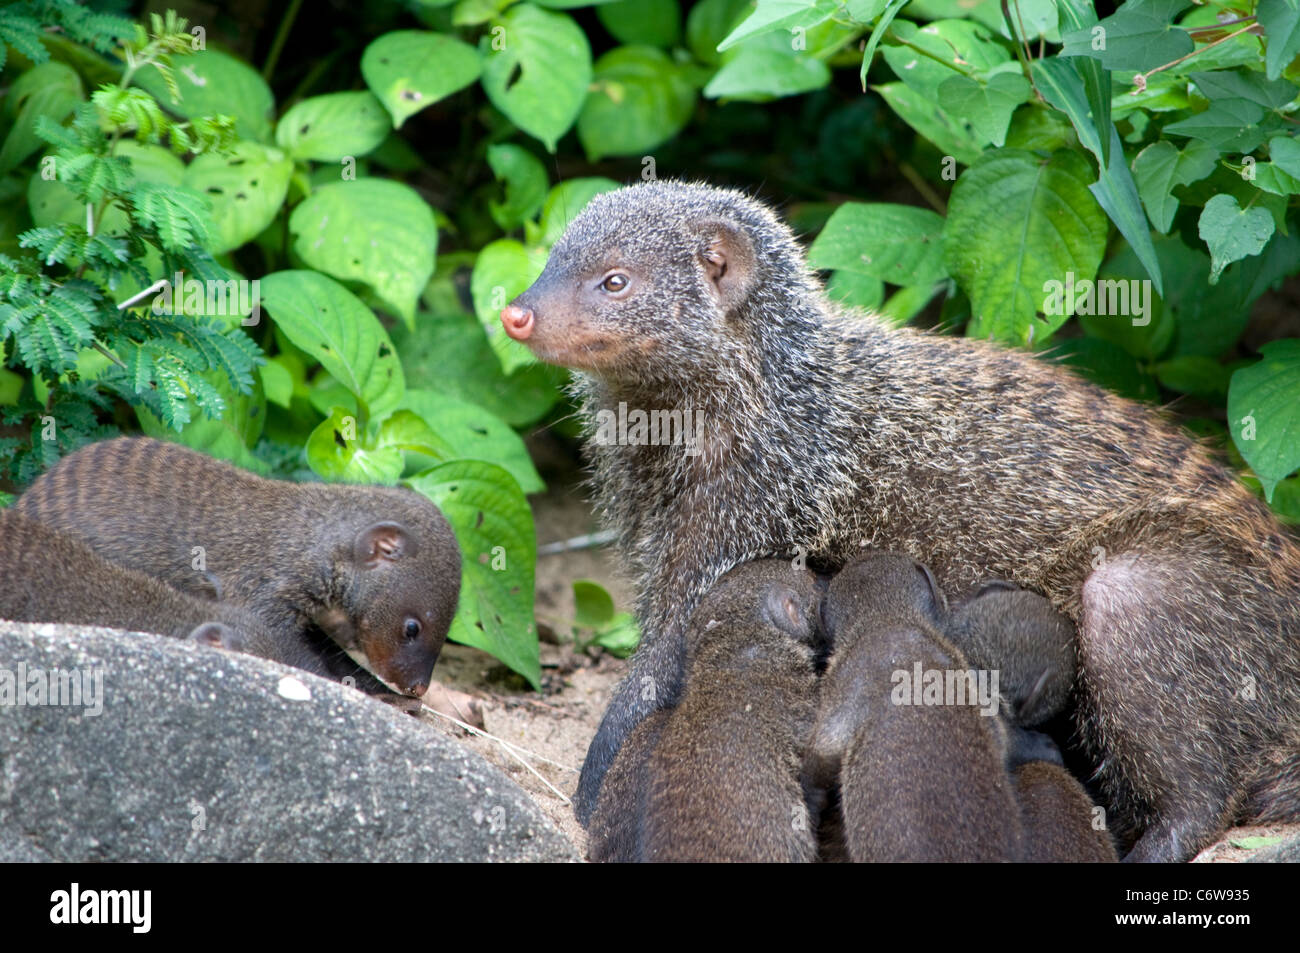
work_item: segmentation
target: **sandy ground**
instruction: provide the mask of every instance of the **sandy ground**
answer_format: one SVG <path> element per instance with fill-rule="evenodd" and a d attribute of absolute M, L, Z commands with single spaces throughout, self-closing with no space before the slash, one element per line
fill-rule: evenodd
<path fill-rule="evenodd" d="M 536 614 L 541 627 L 556 634 L 558 643 L 542 641 L 543 690 L 539 694 L 528 691 L 520 679 L 487 654 L 466 646 L 447 644 L 435 674 L 443 686 L 472 695 L 482 704 L 485 731 L 523 750 L 535 774 L 497 742 L 471 734 L 429 713 L 421 716 L 484 755 L 519 784 L 574 843 L 580 855 L 586 856 L 586 835 L 573 816 L 570 802 L 584 755 L 614 687 L 626 671 L 628 663 L 597 651 L 593 657 L 573 651 L 570 635 L 573 610 L 571 583 L 577 579 L 593 579 L 609 589 L 619 610 L 631 609 L 632 590 L 618 574 L 613 553 L 604 547 L 543 557 L 538 562 Z M 571 538 L 597 530 L 577 490 L 560 488 L 534 500 L 538 544 Z M 1300 836 L 1300 824 L 1235 828 L 1197 857 L 1195 862 L 1239 862 L 1247 858 L 1253 848 L 1241 845 L 1247 838 Z"/>

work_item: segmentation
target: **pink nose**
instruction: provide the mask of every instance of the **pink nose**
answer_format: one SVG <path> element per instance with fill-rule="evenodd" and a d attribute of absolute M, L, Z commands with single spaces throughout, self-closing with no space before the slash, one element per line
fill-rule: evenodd
<path fill-rule="evenodd" d="M 530 337 L 535 327 L 535 317 L 532 310 L 514 305 L 508 305 L 501 311 L 501 321 L 508 336 L 515 340 L 523 341 Z"/>

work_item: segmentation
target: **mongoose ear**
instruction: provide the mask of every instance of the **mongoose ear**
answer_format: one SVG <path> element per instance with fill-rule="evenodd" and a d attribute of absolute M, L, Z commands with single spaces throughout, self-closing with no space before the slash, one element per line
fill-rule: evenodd
<path fill-rule="evenodd" d="M 357 534 L 354 544 L 354 559 L 365 568 L 372 569 L 384 562 L 414 555 L 415 547 L 414 541 L 401 524 L 386 521 L 373 524 Z"/>
<path fill-rule="evenodd" d="M 710 237 L 701 258 L 705 273 L 714 289 L 722 310 L 729 313 L 739 306 L 748 296 L 754 284 L 756 273 L 756 261 L 753 243 L 747 234 L 733 224 L 721 221 L 708 223 L 703 232 Z"/>
<path fill-rule="evenodd" d="M 801 608 L 799 597 L 794 590 L 784 586 L 770 586 L 764 595 L 764 612 L 769 622 L 786 633 L 800 640 L 808 640 L 811 636 L 811 628 Z"/>

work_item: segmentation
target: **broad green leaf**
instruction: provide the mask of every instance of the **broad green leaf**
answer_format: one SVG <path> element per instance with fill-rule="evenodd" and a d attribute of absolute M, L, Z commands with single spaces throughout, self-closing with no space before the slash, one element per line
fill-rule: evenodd
<path fill-rule="evenodd" d="M 755 10 L 729 34 L 718 46 L 719 51 L 724 51 L 750 38 L 778 30 L 786 31 L 785 40 L 789 40 L 789 32 L 796 28 L 806 29 L 819 24 L 835 15 L 840 4 L 833 0 L 757 0 Z"/>
<path fill-rule="evenodd" d="M 939 94 L 945 110 L 966 118 L 983 141 L 999 146 L 1004 144 L 1008 127 L 1015 108 L 1029 98 L 1030 84 L 1021 75 L 1003 72 L 993 74 L 985 83 L 962 76 L 953 76 L 940 85 Z"/>
<path fill-rule="evenodd" d="M 84 98 L 82 83 L 75 70 L 60 61 L 49 61 L 32 67 L 13 81 L 4 98 L 5 112 L 11 123 L 0 151 L 0 176 L 15 167 L 44 145 L 45 141 L 35 133 L 36 120 L 43 116 L 60 125 Z"/>
<path fill-rule="evenodd" d="M 1293 138 L 1285 136 L 1274 137 L 1269 142 L 1269 150 L 1272 163 L 1287 174 L 1294 177 L 1300 177 L 1300 142 Z"/>
<path fill-rule="evenodd" d="M 333 407 L 328 417 L 309 434 L 305 447 L 306 459 L 312 470 L 325 481 L 395 485 L 403 472 L 404 456 L 399 448 L 389 446 L 367 447 L 362 439 L 362 426 L 347 407 Z"/>
<path fill-rule="evenodd" d="M 174 74 L 181 93 L 180 102 L 173 103 L 162 77 L 152 68 L 141 69 L 135 76 L 135 83 L 154 95 L 165 108 L 187 119 L 227 114 L 235 119 L 236 131 L 241 139 L 267 143 L 271 142 L 271 121 L 274 99 L 269 86 L 252 67 L 237 58 L 215 49 L 195 52 L 175 61 Z"/>
<path fill-rule="evenodd" d="M 908 16 L 921 21 L 935 21 L 951 18 L 970 18 L 1007 38 L 1012 38 L 999 3 L 986 0 L 911 0 L 907 8 Z M 1016 29 L 1016 36 L 1033 40 L 1043 37 L 1055 42 L 1057 37 L 1058 14 L 1056 0 L 1019 0 L 1011 7 L 1013 24 Z M 1023 23 L 1024 34 L 1019 30 Z"/>
<path fill-rule="evenodd" d="M 500 312 L 512 299 L 527 289 L 543 270 L 547 255 L 540 249 L 530 249 L 514 239 L 501 239 L 487 245 L 480 251 L 471 276 L 471 294 L 477 316 L 506 375 L 535 361 L 532 354 L 526 347 L 506 335 L 500 321 Z"/>
<path fill-rule="evenodd" d="M 806 52 L 792 49 L 789 36 L 772 33 L 749 39 L 736 49 L 735 55 L 725 61 L 702 91 L 705 97 L 758 101 L 800 94 L 829 85 L 831 74 L 827 64 Z"/>
<path fill-rule="evenodd" d="M 481 461 L 459 460 L 433 467 L 404 481 L 427 497 L 447 516 L 463 554 L 463 575 L 459 607 L 448 636 L 455 641 L 485 649 L 536 687 L 540 686 L 540 666 L 536 628 L 533 613 L 536 542 L 532 515 L 526 500 L 513 478 L 502 468 Z"/>
<path fill-rule="evenodd" d="M 498 465 L 510 473 L 525 494 L 541 492 L 546 489 L 533 464 L 522 439 L 506 424 L 487 410 L 432 390 L 407 389 L 400 406 L 405 411 L 409 411 L 426 425 L 432 442 L 416 446 L 417 441 L 411 440 L 407 447 L 434 458 L 433 462 L 439 463 L 454 459 L 484 460 Z"/>
<path fill-rule="evenodd" d="M 260 234 L 276 216 L 284 202 L 293 168 L 292 160 L 279 150 L 248 141 L 236 143 L 229 154 L 210 152 L 198 156 L 186 167 L 183 184 L 207 197 L 211 205 L 214 230 L 208 250 L 214 254 L 221 254 L 236 249 Z"/>
<path fill-rule="evenodd" d="M 1130 248 L 1102 266 L 1095 282 L 1085 287 L 1085 294 L 1075 294 L 1075 313 L 1080 325 L 1089 336 L 1111 342 L 1140 360 L 1149 361 L 1164 353 L 1171 343 L 1175 329 L 1173 319 Z"/>
<path fill-rule="evenodd" d="M 1222 404 L 1228 393 L 1231 373 L 1224 365 L 1212 358 L 1195 355 L 1182 355 L 1155 364 L 1155 372 L 1162 386 L 1174 391 L 1192 395 L 1215 404 Z"/>
<path fill-rule="evenodd" d="M 884 284 L 879 279 L 848 270 L 836 270 L 825 284 L 825 291 L 828 298 L 847 307 L 874 311 L 880 307 L 884 300 Z"/>
<path fill-rule="evenodd" d="M 1209 143 L 1221 151 L 1249 152 L 1266 140 L 1266 134 L 1258 125 L 1266 111 L 1264 107 L 1245 99 L 1234 98 L 1214 100 L 1205 111 L 1165 127 L 1165 133 L 1199 139 Z"/>
<path fill-rule="evenodd" d="M 385 179 L 363 178 L 322 186 L 294 209 L 289 222 L 296 252 L 309 265 L 344 281 L 356 281 L 369 287 L 386 308 L 412 326 L 418 298 L 433 272 L 438 236 L 434 216 L 428 204 L 409 185 Z"/>
<path fill-rule="evenodd" d="M 1259 24 L 1263 29 L 1267 40 L 1265 54 L 1266 74 L 1269 80 L 1277 79 L 1300 53 L 1300 5 L 1291 0 L 1260 0 L 1256 9 Z"/>
<path fill-rule="evenodd" d="M 1194 44 L 1188 33 L 1176 27 L 1174 22 L 1178 14 L 1191 4 L 1191 0 L 1129 0 L 1115 13 L 1093 26 L 1064 32 L 1062 56 L 1069 57 L 1081 56 L 1096 59 L 1108 70 L 1148 70 L 1161 66 L 1192 52 Z"/>
<path fill-rule="evenodd" d="M 1218 195 L 1206 203 L 1198 222 L 1198 233 L 1210 249 L 1212 264 L 1209 281 L 1215 284 L 1224 268 L 1232 262 L 1259 253 L 1274 233 L 1275 225 L 1272 217 L 1266 210 L 1259 208 L 1242 209 L 1233 195 Z"/>
<path fill-rule="evenodd" d="M 287 409 L 290 405 L 294 390 L 294 379 L 284 360 L 279 356 L 270 358 L 258 369 L 267 402 Z"/>
<path fill-rule="evenodd" d="M 924 308 L 939 290 L 939 286 L 931 283 L 900 288 L 883 303 L 878 312 L 881 317 L 897 327 L 908 322 Z"/>
<path fill-rule="evenodd" d="M 981 155 L 984 148 L 968 123 L 950 115 L 938 106 L 935 99 L 927 97 L 901 82 L 873 87 L 900 118 L 924 138 L 933 144 L 945 155 L 950 155 L 963 165 L 971 166 Z"/>
<path fill-rule="evenodd" d="M 738 23 L 741 18 L 746 17 L 753 8 L 751 0 L 701 0 L 691 8 L 686 21 L 686 43 L 696 61 L 707 66 L 716 66 L 721 62 L 717 47 Z"/>
<path fill-rule="evenodd" d="M 1011 55 L 983 26 L 968 20 L 940 20 L 921 27 L 907 21 L 895 21 L 892 32 L 908 45 L 885 45 L 882 50 L 882 55 L 892 70 L 909 88 L 947 108 L 951 105 L 945 100 L 938 99 L 940 87 L 951 79 L 972 73 L 983 77 L 1004 64 L 1011 63 Z M 918 47 L 931 55 L 927 56 L 912 47 Z"/>
<path fill-rule="evenodd" d="M 615 615 L 615 607 L 613 599 L 605 588 L 598 583 L 590 580 L 574 580 L 572 584 L 575 608 L 574 624 L 583 628 L 595 628 L 609 623 Z"/>
<path fill-rule="evenodd" d="M 941 243 L 945 220 L 935 212 L 917 207 L 882 203 L 865 204 L 849 202 L 837 208 L 809 250 L 809 264 L 818 269 L 839 269 L 870 276 L 900 286 L 932 284 L 946 276 Z"/>
<path fill-rule="evenodd" d="M 347 289 L 327 276 L 311 271 L 278 271 L 261 279 L 262 304 L 276 325 L 295 346 L 317 361 L 358 400 L 371 419 L 381 419 L 397 407 L 406 387 L 400 364 L 387 334 L 373 313 Z"/>
<path fill-rule="evenodd" d="M 595 9 L 597 17 L 614 38 L 625 44 L 644 44 L 657 47 L 669 48 L 677 42 L 681 31 L 681 8 L 677 0 L 620 0 L 616 2 L 602 4 Z"/>
<path fill-rule="evenodd" d="M 1300 90 L 1297 86 L 1285 80 L 1268 80 L 1255 71 L 1246 69 L 1191 72 L 1190 77 L 1204 96 L 1211 101 L 1226 99 L 1246 99 L 1268 110 L 1279 109 L 1292 101 Z"/>
<path fill-rule="evenodd" d="M 859 71 L 859 81 L 864 92 L 867 86 L 867 76 L 877 47 L 888 31 L 897 15 L 909 0 L 889 0 L 888 4 L 875 23 L 866 43 Z"/>
<path fill-rule="evenodd" d="M 276 144 L 293 158 L 336 163 L 345 157 L 358 157 L 374 151 L 386 138 L 393 128 L 388 115 L 377 98 L 371 92 L 338 92 L 312 97 L 299 102 L 282 117 L 276 128 Z"/>
<path fill-rule="evenodd" d="M 549 247 L 558 240 L 571 222 L 596 195 L 620 188 L 619 183 L 604 177 L 566 179 L 551 189 L 544 204 L 541 218 L 542 244 Z"/>
<path fill-rule="evenodd" d="M 622 46 L 605 54 L 595 63 L 593 87 L 577 121 L 578 137 L 592 162 L 611 155 L 642 155 L 676 135 L 691 118 L 696 99 L 695 89 L 683 70 L 663 51 L 651 46 Z"/>
<path fill-rule="evenodd" d="M 1227 406 L 1228 422 L 1235 446 L 1260 479 L 1266 498 L 1271 501 L 1274 488 L 1300 465 L 1300 339 L 1286 339 L 1271 342 L 1260 347 L 1261 361 L 1234 372 L 1230 383 Z"/>
<path fill-rule="evenodd" d="M 487 161 L 495 176 L 505 187 L 505 201 L 489 200 L 489 211 L 497 225 L 504 231 L 510 231 L 537 214 L 547 196 L 548 180 L 546 169 L 538 159 L 521 146 L 511 143 L 490 145 L 487 149 Z"/>
<path fill-rule="evenodd" d="M 1100 62 L 1089 57 L 1078 57 L 1074 62 L 1075 71 L 1083 83 L 1088 110 L 1094 129 L 1101 131 L 1111 124 L 1113 111 L 1111 74 Z M 1098 18 L 1092 3 L 1087 0 L 1060 0 L 1059 7 L 1062 30 L 1089 30 L 1098 24 Z M 1099 158 L 1100 167 L 1106 168 L 1111 164 L 1109 138 L 1098 133 L 1097 138 L 1101 151 Z"/>
<path fill-rule="evenodd" d="M 425 31 L 403 30 L 385 33 L 368 45 L 361 58 L 361 72 L 370 89 L 388 111 L 394 128 L 398 128 L 413 114 L 469 85 L 479 78 L 481 67 L 480 51 L 451 36 Z"/>
<path fill-rule="evenodd" d="M 574 124 L 586 98 L 592 75 L 591 53 L 585 34 L 568 15 L 549 12 L 529 4 L 521 4 L 508 9 L 499 20 L 505 45 L 500 49 L 492 49 L 493 39 L 486 35 L 481 41 L 484 57 L 482 85 L 490 101 L 523 131 L 537 138 L 553 153 L 559 138 Z"/>
<path fill-rule="evenodd" d="M 1133 161 L 1133 170 L 1138 190 L 1153 226 L 1161 233 L 1167 233 L 1179 205 L 1178 199 L 1171 194 L 1174 187 L 1198 181 L 1213 172 L 1220 153 L 1212 146 L 1200 140 L 1190 140 L 1181 151 L 1172 143 L 1162 140 L 1144 148 Z"/>
<path fill-rule="evenodd" d="M 1070 272 L 1076 280 L 1095 276 L 1108 237 L 1106 216 L 1086 187 L 1091 176 L 1087 162 L 1077 152 L 1059 151 L 1047 161 L 1022 150 L 991 150 L 960 176 L 952 192 L 943 241 L 945 265 L 972 301 L 972 315 L 967 334 L 1019 344 L 1035 339 L 1042 341 L 1067 320 L 1070 301 L 1060 314 L 1035 317 L 1041 306 L 1045 310 L 1051 282 L 1065 282 Z"/>

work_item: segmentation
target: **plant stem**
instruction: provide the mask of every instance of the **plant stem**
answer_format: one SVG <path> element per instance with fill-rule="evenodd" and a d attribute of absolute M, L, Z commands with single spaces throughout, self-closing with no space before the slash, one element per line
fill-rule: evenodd
<path fill-rule="evenodd" d="M 262 77 L 269 82 L 297 15 L 302 4 L 302 0 L 291 0 L 289 7 L 282 20 L 275 36 L 266 61 L 261 72 Z"/>

